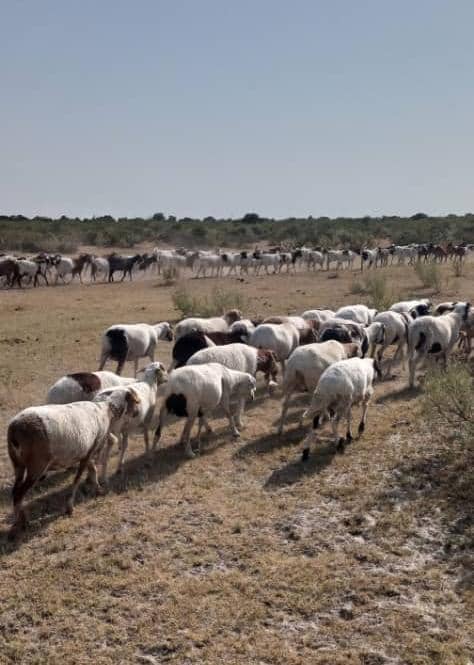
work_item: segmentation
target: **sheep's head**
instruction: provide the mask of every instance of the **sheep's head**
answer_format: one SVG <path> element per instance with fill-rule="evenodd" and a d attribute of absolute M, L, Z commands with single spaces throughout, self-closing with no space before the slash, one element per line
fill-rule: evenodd
<path fill-rule="evenodd" d="M 173 331 L 171 326 L 168 322 L 164 322 L 161 324 L 157 324 L 162 326 L 160 331 L 159 338 L 161 340 L 169 341 L 169 342 L 173 341 L 174 336 L 173 335 Z"/>
<path fill-rule="evenodd" d="M 153 362 L 144 369 L 144 378 L 146 379 L 149 377 L 155 380 L 157 385 L 160 385 L 168 380 L 168 374 L 166 370 L 164 365 L 160 362 Z"/>
<path fill-rule="evenodd" d="M 245 373 L 245 374 L 242 378 L 238 383 L 236 387 L 235 392 L 239 396 L 248 399 L 254 400 L 256 391 L 256 379 L 249 374 Z"/>
<path fill-rule="evenodd" d="M 132 418 L 138 415 L 138 408 L 140 403 L 140 399 L 133 389 L 128 389 L 119 388 L 115 390 L 112 390 L 109 394 L 101 396 L 99 394 L 97 401 L 107 400 L 113 419 L 118 420 L 125 416 Z"/>
<path fill-rule="evenodd" d="M 240 310 L 236 309 L 232 309 L 225 313 L 223 317 L 229 326 L 236 321 L 240 320 L 242 317 Z"/>
<path fill-rule="evenodd" d="M 277 358 L 275 352 L 269 349 L 258 349 L 257 356 L 257 371 L 263 372 L 267 383 L 270 394 L 272 394 L 277 386 L 277 382 L 278 369 Z"/>

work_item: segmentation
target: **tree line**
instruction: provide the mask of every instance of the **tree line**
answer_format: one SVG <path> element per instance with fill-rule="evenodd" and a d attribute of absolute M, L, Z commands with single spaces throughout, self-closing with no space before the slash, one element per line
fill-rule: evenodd
<path fill-rule="evenodd" d="M 206 247 L 248 247 L 267 241 L 276 244 L 284 243 L 290 246 L 303 245 L 333 247 L 341 246 L 356 249 L 373 246 L 382 240 L 390 239 L 394 243 L 403 244 L 429 242 L 442 243 L 474 242 L 474 214 L 438 216 L 429 216 L 421 212 L 408 217 L 392 216 L 347 218 L 316 217 L 272 219 L 251 212 L 238 219 L 219 219 L 209 216 L 202 219 L 185 217 L 179 218 L 158 213 L 146 218 L 115 217 L 108 215 L 86 218 L 73 218 L 65 216 L 54 218 L 39 216 L 31 218 L 21 215 L 0 215 L 0 248 L 23 252 L 55 252 L 74 253 L 81 244 L 107 248 L 116 246 L 129 247 L 145 242 L 193 248 Z"/>

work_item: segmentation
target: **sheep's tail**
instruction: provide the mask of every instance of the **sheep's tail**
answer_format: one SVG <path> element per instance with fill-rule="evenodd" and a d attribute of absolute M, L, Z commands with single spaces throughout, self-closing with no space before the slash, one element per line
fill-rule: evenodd
<path fill-rule="evenodd" d="M 125 362 L 128 354 L 128 340 L 124 329 L 120 328 L 114 328 L 106 331 L 106 337 L 108 340 L 110 348 L 110 358 L 119 362 Z"/>

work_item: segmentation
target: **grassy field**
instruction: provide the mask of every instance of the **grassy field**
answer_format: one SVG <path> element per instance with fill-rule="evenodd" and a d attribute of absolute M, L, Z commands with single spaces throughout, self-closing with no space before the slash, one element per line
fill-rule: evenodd
<path fill-rule="evenodd" d="M 142 439 L 132 440 L 123 477 L 112 478 L 108 495 L 96 499 L 83 490 L 72 518 L 65 517 L 62 510 L 71 480 L 69 473 L 52 475 L 29 496 L 30 528 L 16 543 L 8 543 L 11 473 L 5 445 L 0 450 L 0 508 L 3 518 L 0 537 L 0 663 L 97 664 L 141 663 L 295 665 L 299 663 L 381 665 L 385 663 L 468 665 L 473 657 L 472 589 L 465 534 L 472 505 L 472 486 L 465 474 L 468 461 L 455 436 L 443 436 L 422 419 L 419 391 L 406 390 L 406 375 L 398 369 L 399 377 L 378 385 L 365 436 L 338 456 L 324 431 L 306 464 L 299 462 L 305 431 L 296 428 L 298 409 L 291 410 L 288 432 L 280 439 L 274 433 L 281 395 L 268 399 L 261 392 L 246 415 L 247 426 L 239 443 L 230 442 L 224 422 L 219 420 L 200 457 L 188 461 L 176 443 L 182 423 L 164 430 L 162 445 L 150 465 L 145 463 Z M 43 401 L 48 386 L 63 373 L 96 368 L 101 331 L 114 322 L 178 320 L 171 299 L 176 286 L 165 287 L 150 279 L 129 284 L 72 286 L 0 292 L 0 429 L 20 409 Z M 360 275 L 304 274 L 219 281 L 247 297 L 250 315 L 297 313 L 314 306 L 336 306 L 361 301 Z M 456 278 L 449 267 L 443 268 L 442 290 L 434 299 L 474 299 L 474 265 L 469 266 L 464 276 Z M 384 269 L 393 297 L 431 294 L 409 267 Z M 212 293 L 217 281 L 187 279 L 185 287 L 195 294 Z M 171 345 L 159 344 L 158 359 L 168 363 Z"/>

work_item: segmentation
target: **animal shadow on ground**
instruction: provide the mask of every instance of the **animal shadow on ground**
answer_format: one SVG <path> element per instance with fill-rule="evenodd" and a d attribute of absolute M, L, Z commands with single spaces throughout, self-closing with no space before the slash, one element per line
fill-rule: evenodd
<path fill-rule="evenodd" d="M 30 522 L 25 530 L 18 534 L 16 538 L 9 541 L 9 527 L 0 530 L 0 556 L 7 555 L 35 537 L 56 520 L 65 518 L 65 504 L 70 495 L 74 470 L 53 473 L 40 483 L 36 492 L 27 495 L 24 504 Z M 131 458 L 124 463 L 123 472 L 119 475 L 109 471 L 107 487 L 108 493 L 120 494 L 131 489 L 158 482 L 174 474 L 180 466 L 191 460 L 186 459 L 181 443 L 160 448 L 151 456 L 143 454 Z M 228 440 L 226 427 L 213 432 L 210 437 L 203 437 L 201 445 L 201 454 L 209 454 Z M 83 481 L 77 493 L 75 505 L 96 500 L 96 494 L 87 481 Z M 11 512 L 11 488 L 2 488 L 0 492 L 0 503 Z M 109 461 L 109 469 L 113 469 L 115 458 Z M 57 488 L 45 496 L 45 490 Z M 67 485 L 58 487 L 68 480 Z"/>
<path fill-rule="evenodd" d="M 383 404 L 387 402 L 400 401 L 406 400 L 410 398 L 413 399 L 419 396 L 422 391 L 420 387 L 410 387 L 406 386 L 398 390 L 384 394 L 377 398 L 375 401 L 376 404 Z"/>
<path fill-rule="evenodd" d="M 300 451 L 295 459 L 283 467 L 272 472 L 264 486 L 267 489 L 272 489 L 279 486 L 283 486 L 293 484 L 306 476 L 318 474 L 328 466 L 329 466 L 337 453 L 337 449 L 333 440 L 322 440 L 318 437 L 318 442 L 315 446 L 313 439 L 311 442 L 311 451 L 309 457 L 306 461 L 302 461 Z"/>

